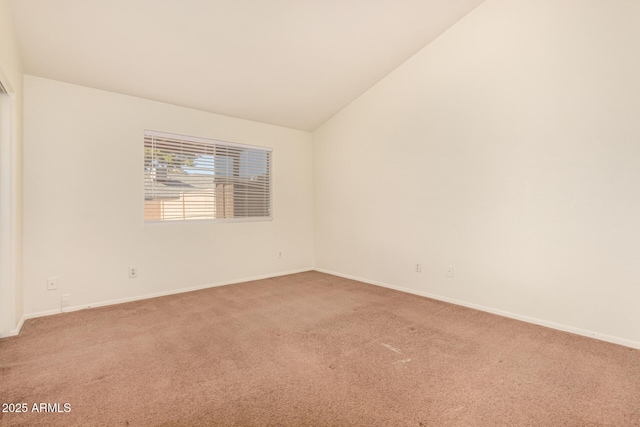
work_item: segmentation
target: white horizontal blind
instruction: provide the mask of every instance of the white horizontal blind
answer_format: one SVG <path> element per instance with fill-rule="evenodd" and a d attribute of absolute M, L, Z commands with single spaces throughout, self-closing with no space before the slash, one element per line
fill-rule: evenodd
<path fill-rule="evenodd" d="M 271 218 L 271 170 L 272 150 L 267 148 L 151 131 L 144 131 L 145 221 L 165 221 L 207 219 L 225 220 L 232 219 L 254 219 L 259 220 Z"/>

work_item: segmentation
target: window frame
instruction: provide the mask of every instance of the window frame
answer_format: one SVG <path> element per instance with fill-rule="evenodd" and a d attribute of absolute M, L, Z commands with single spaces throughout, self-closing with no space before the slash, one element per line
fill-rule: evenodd
<path fill-rule="evenodd" d="M 148 129 L 144 129 L 143 136 L 143 209 L 143 213 L 142 217 L 144 225 L 155 226 L 161 225 L 193 223 L 205 223 L 266 222 L 273 221 L 274 217 L 274 190 L 273 181 L 274 161 L 273 148 L 269 147 L 228 141 L 217 139 L 173 133 Z M 188 218 L 164 219 L 145 219 L 145 206 L 146 198 L 144 198 L 147 189 L 145 184 L 146 176 L 146 157 L 144 153 L 146 146 L 145 142 L 148 136 L 156 136 L 162 138 L 178 139 L 194 143 L 214 145 L 219 145 L 236 148 L 262 151 L 268 153 L 268 204 L 269 216 L 219 218 Z"/>

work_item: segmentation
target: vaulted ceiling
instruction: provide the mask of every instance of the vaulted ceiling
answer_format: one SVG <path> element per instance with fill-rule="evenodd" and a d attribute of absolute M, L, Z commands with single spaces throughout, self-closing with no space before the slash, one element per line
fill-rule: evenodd
<path fill-rule="evenodd" d="M 309 131 L 320 125 L 480 4 L 483 0 L 107 0 L 12 0 L 12 11 L 25 70 L 28 74 L 236 117 Z"/>

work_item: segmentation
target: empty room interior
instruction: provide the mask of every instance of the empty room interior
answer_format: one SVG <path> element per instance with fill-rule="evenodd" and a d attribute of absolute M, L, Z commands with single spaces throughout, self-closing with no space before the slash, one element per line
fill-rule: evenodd
<path fill-rule="evenodd" d="M 640 426 L 640 0 L 599 0 L 0 0 L 0 426 Z"/>

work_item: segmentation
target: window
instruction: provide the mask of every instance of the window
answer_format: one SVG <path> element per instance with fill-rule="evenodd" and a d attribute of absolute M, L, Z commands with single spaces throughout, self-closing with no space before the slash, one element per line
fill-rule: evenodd
<path fill-rule="evenodd" d="M 268 148 L 151 131 L 144 131 L 144 175 L 145 179 L 144 192 L 145 203 L 144 214 L 145 221 L 164 221 L 209 219 L 220 220 L 271 220 L 271 172 L 272 150 Z"/>

